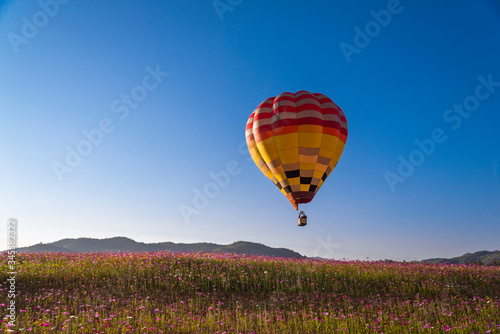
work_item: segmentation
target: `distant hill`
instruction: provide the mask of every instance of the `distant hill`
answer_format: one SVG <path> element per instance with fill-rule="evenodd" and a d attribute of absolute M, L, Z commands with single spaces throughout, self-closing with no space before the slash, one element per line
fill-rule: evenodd
<path fill-rule="evenodd" d="M 467 253 L 461 256 L 452 258 L 434 258 L 422 260 L 421 262 L 428 262 L 439 263 L 446 262 L 456 264 L 465 264 L 474 263 L 490 265 L 493 264 L 500 265 L 500 253 L 499 249 L 494 251 L 480 251 L 472 253 Z"/>
<path fill-rule="evenodd" d="M 52 243 L 44 244 L 40 243 L 35 245 L 18 249 L 19 252 L 142 252 L 167 250 L 175 252 L 208 252 L 231 253 L 254 255 L 260 255 L 291 258 L 302 258 L 305 257 L 294 251 L 284 248 L 273 248 L 262 244 L 244 241 L 240 241 L 227 245 L 222 245 L 211 243 L 197 243 L 189 244 L 168 242 L 154 243 L 147 243 L 137 242 L 129 238 L 123 237 L 115 237 L 104 239 L 83 238 L 73 239 L 63 239 Z"/>

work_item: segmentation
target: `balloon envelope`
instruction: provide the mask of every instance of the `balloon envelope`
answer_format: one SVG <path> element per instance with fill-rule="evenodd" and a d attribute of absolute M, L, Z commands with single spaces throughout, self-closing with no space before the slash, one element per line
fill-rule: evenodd
<path fill-rule="evenodd" d="M 328 176 L 338 163 L 344 148 L 348 133 L 346 117 L 343 112 L 333 101 L 323 94 L 300 91 L 294 94 L 287 92 L 267 99 L 250 115 L 246 127 L 246 137 L 247 145 L 253 160 L 259 168 L 289 200 L 297 211 L 298 204 L 310 202 L 323 184 Z"/>

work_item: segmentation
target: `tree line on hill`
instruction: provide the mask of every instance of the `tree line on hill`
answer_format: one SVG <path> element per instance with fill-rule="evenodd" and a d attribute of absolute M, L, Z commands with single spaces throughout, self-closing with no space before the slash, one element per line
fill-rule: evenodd
<path fill-rule="evenodd" d="M 495 266 L 500 266 L 500 250 L 490 251 L 484 251 L 486 250 L 472 253 L 467 253 L 461 256 L 452 258 L 434 258 L 423 260 L 421 262 L 441 263 L 464 264 L 488 265 Z"/>
<path fill-rule="evenodd" d="M 124 252 L 144 252 L 163 251 L 165 250 L 175 252 L 207 252 L 232 253 L 269 256 L 291 258 L 304 258 L 301 254 L 286 248 L 274 248 L 262 244 L 244 241 L 240 241 L 227 245 L 221 245 L 213 243 L 194 243 L 190 244 L 184 243 L 163 242 L 157 243 L 149 243 L 137 242 L 129 238 L 123 237 L 116 237 L 104 239 L 83 238 L 71 239 L 64 239 L 51 243 L 44 244 L 42 243 L 27 247 L 19 248 L 18 252 Z"/>

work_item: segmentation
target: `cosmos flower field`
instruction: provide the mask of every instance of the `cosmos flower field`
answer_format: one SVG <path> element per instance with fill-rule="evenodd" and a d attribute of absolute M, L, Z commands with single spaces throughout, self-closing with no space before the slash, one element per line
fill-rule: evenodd
<path fill-rule="evenodd" d="M 10 328 L 6 317 L 1 321 L 2 332 L 24 333 L 302 333 L 500 333 L 500 267 L 490 266 L 378 262 L 368 261 L 345 261 L 278 258 L 229 254 L 193 253 L 172 253 L 167 251 L 146 253 L 21 253 L 16 255 L 17 266 L 16 287 L 16 325 Z M 7 314 L 7 253 L 2 255 L 1 302 L 3 314 Z"/>

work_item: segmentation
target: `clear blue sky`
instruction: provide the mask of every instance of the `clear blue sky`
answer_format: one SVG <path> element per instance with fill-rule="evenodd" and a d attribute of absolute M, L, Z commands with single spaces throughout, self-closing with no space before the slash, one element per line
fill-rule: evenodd
<path fill-rule="evenodd" d="M 470 251 L 500 249 L 500 2 L 496 0 L 435 2 L 418 0 L 354 2 L 350 1 L 216 1 L 39 1 L 0 1 L 0 222 L 15 216 L 19 221 L 19 246 L 68 238 L 126 236 L 142 242 L 212 242 L 225 244 L 245 240 L 294 249 L 304 255 L 356 259 L 415 259 L 456 256 Z M 345 111 L 350 132 L 341 161 L 311 203 L 305 206 L 310 225 L 298 228 L 294 208 L 250 160 L 246 151 L 244 130 L 249 114 L 265 99 L 286 91 L 306 90 L 326 94 Z M 6 249 L 6 227 L 0 240 Z M 211 176 L 220 175 L 219 185 Z M 221 178 L 229 167 L 229 178 Z M 200 199 L 199 192 L 211 198 Z"/>

